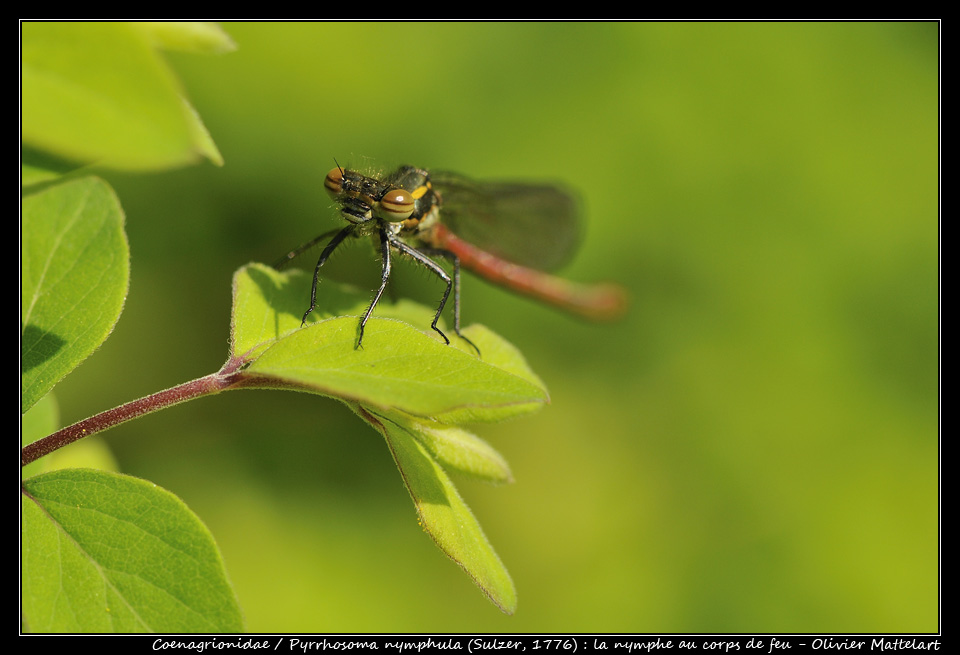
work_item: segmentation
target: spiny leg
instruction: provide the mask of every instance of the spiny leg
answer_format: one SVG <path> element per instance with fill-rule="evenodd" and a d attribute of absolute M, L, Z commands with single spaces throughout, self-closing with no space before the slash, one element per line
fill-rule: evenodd
<path fill-rule="evenodd" d="M 438 276 L 446 283 L 446 288 L 438 308 L 431 327 L 441 335 L 449 345 L 449 340 L 437 326 L 442 312 L 449 297 L 452 287 L 454 294 L 454 330 L 458 337 L 465 341 L 481 356 L 479 348 L 469 339 L 460 332 L 460 262 L 458 256 L 447 250 L 432 248 L 416 249 L 395 238 L 393 242 L 398 249 L 411 256 Z M 441 266 L 431 259 L 429 255 L 440 255 L 452 261 L 454 272 L 452 279 Z"/>
<path fill-rule="evenodd" d="M 382 227 L 379 230 L 381 249 L 382 272 L 381 283 L 371 303 L 362 318 L 359 327 L 359 334 L 357 344 L 357 348 L 361 347 L 364 330 L 365 326 L 373 311 L 380 299 L 386 287 L 390 275 L 391 269 L 390 246 L 392 242 L 386 229 Z"/>
<path fill-rule="evenodd" d="M 352 234 L 355 226 L 351 225 L 338 231 L 323 250 L 318 260 L 314 273 L 311 292 L 311 300 L 309 308 L 303 315 L 302 320 L 301 327 L 304 325 L 309 314 L 315 309 L 316 303 L 316 296 L 320 272 L 321 268 L 332 253 L 343 240 Z M 320 237 L 293 252 L 298 254 L 316 243 L 326 235 Z"/>

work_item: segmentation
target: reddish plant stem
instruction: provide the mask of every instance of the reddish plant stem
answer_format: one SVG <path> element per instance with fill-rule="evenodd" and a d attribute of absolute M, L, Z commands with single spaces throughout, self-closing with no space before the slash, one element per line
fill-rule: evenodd
<path fill-rule="evenodd" d="M 21 453 L 21 465 L 24 466 L 64 446 L 132 419 L 202 396 L 214 394 L 227 389 L 243 385 L 243 375 L 238 371 L 241 361 L 231 359 L 220 371 L 144 397 L 103 412 L 57 431 L 22 448 Z"/>

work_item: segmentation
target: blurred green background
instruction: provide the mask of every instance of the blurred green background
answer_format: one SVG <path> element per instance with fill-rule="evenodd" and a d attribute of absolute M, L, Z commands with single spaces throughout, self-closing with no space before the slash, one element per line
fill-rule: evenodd
<path fill-rule="evenodd" d="M 517 345 L 551 390 L 552 404 L 538 414 L 476 430 L 511 462 L 517 482 L 505 488 L 460 481 L 459 486 L 515 580 L 520 598 L 516 616 L 503 616 L 419 529 L 411 502 L 382 439 L 336 402 L 307 394 L 238 391 L 183 405 L 114 429 L 105 435 L 124 472 L 147 478 L 180 495 L 213 530 L 252 631 L 750 631 L 938 631 L 938 25 L 934 23 L 224 24 L 239 50 L 223 56 L 167 55 L 226 160 L 223 169 L 206 164 L 160 174 L 108 174 L 126 211 L 132 258 L 131 286 L 124 313 L 107 344 L 56 389 L 64 425 L 145 394 L 215 371 L 226 358 L 232 272 L 249 261 L 269 261 L 338 223 L 321 183 L 334 158 L 353 167 L 407 163 L 485 178 L 564 181 L 580 190 L 585 210 L 583 249 L 564 275 L 582 281 L 619 280 L 631 293 L 631 310 L 621 323 L 584 324 L 468 277 L 463 284 L 463 320 L 484 323 Z M 330 264 L 330 276 L 374 287 L 379 271 L 374 252 L 357 246 Z M 433 304 L 440 287 L 422 270 L 401 263 L 393 291 Z"/>

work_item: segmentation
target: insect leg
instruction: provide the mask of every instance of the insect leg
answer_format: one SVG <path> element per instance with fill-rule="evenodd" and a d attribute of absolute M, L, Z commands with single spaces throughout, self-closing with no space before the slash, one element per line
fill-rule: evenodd
<path fill-rule="evenodd" d="M 328 239 L 341 230 L 343 228 L 337 228 L 324 233 L 312 240 L 304 244 L 289 252 L 271 266 L 277 270 L 282 270 L 288 266 L 290 262 L 303 253 L 309 250 L 319 243 Z"/>
<path fill-rule="evenodd" d="M 441 256 L 449 260 L 453 265 L 454 274 L 453 279 L 454 301 L 454 327 L 457 334 L 466 340 L 469 341 L 460 334 L 460 260 L 458 256 L 450 251 L 439 248 L 420 248 L 419 252 L 431 256 Z"/>
<path fill-rule="evenodd" d="M 301 328 L 305 323 L 308 315 L 315 309 L 316 303 L 316 295 L 319 279 L 320 269 L 338 245 L 346 238 L 350 236 L 354 230 L 354 226 L 352 225 L 339 230 L 323 250 L 318 260 L 315 270 L 312 285 L 310 306 L 304 314 L 302 319 Z M 331 233 L 328 233 L 299 248 L 292 252 L 297 254 L 308 248 Z"/>
<path fill-rule="evenodd" d="M 381 227 L 379 230 L 381 249 L 382 270 L 381 283 L 371 303 L 362 318 L 360 323 L 357 347 L 361 346 L 365 326 L 373 311 L 380 299 L 384 291 L 390 276 L 391 268 L 390 248 L 392 241 L 386 229 Z"/>
<path fill-rule="evenodd" d="M 442 249 L 430 248 L 416 249 L 396 239 L 396 247 L 403 252 L 411 256 L 443 280 L 447 285 L 431 327 L 440 334 L 449 345 L 449 340 L 437 326 L 442 311 L 449 297 L 452 287 L 454 294 L 454 330 L 457 335 L 466 342 L 480 355 L 479 348 L 469 339 L 460 332 L 460 264 L 459 259 L 454 253 Z M 452 262 L 454 271 L 452 279 L 441 266 L 431 259 L 431 255 L 443 256 Z"/>

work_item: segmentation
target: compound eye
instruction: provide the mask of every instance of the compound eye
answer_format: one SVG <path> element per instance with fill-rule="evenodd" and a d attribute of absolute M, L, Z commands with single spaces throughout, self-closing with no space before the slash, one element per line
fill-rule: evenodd
<path fill-rule="evenodd" d="M 330 170 L 327 174 L 324 181 L 324 186 L 327 193 L 333 197 L 335 197 L 342 191 L 343 179 L 343 173 L 339 166 Z"/>
<path fill-rule="evenodd" d="M 415 206 L 415 201 L 412 195 L 408 192 L 402 189 L 392 189 L 385 194 L 379 201 L 379 215 L 383 218 L 391 222 L 399 222 L 405 220 L 413 213 Z"/>

